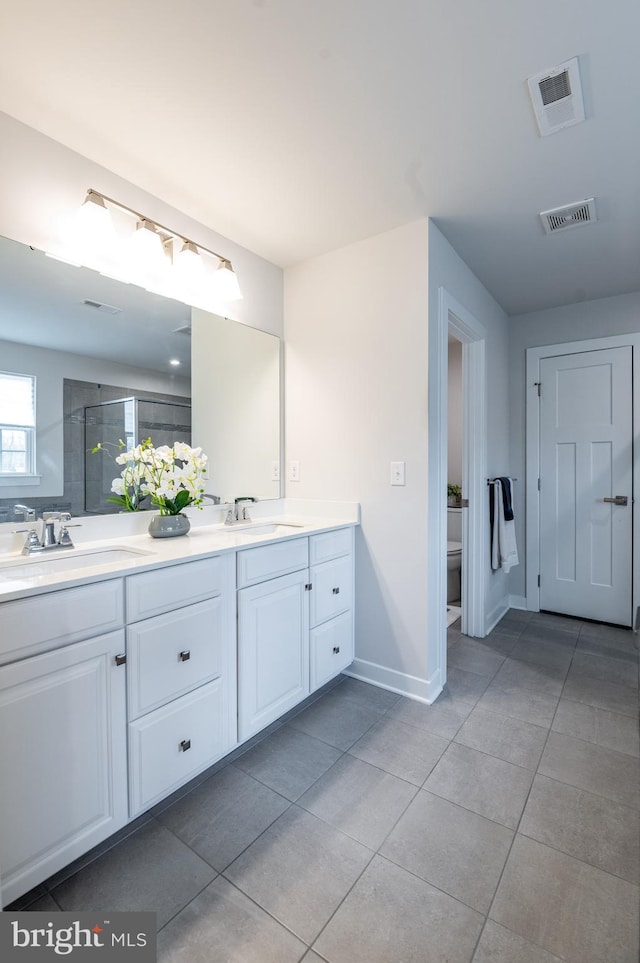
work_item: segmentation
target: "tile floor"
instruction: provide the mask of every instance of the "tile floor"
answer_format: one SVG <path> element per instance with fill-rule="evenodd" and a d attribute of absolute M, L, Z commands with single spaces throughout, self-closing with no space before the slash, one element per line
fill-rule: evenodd
<path fill-rule="evenodd" d="M 158 914 L 158 960 L 215 963 L 414 963 L 637 963 L 640 895 L 639 811 L 638 654 L 629 632 L 549 615 L 511 611 L 483 642 L 462 636 L 455 626 L 449 629 L 449 683 L 438 702 L 430 707 L 347 678 L 250 749 L 148 813 L 120 834 L 120 842 L 71 866 L 18 902 L 25 909 L 152 909 Z"/>

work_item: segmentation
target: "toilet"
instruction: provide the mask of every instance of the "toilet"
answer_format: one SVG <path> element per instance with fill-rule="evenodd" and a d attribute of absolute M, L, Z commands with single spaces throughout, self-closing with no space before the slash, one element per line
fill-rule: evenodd
<path fill-rule="evenodd" d="M 461 573 L 462 551 L 462 508 L 448 508 L 447 513 L 447 603 L 457 602 L 461 597 Z"/>

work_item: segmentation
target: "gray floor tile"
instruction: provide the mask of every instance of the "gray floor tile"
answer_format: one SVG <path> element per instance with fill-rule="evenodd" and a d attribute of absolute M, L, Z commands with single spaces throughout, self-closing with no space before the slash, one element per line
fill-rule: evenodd
<path fill-rule="evenodd" d="M 557 614 L 543 612 L 531 613 L 530 625 L 556 629 L 571 633 L 577 636 L 581 630 L 582 624 L 581 620 Z"/>
<path fill-rule="evenodd" d="M 147 823 L 137 832 L 55 888 L 52 895 L 62 910 L 79 911 L 154 911 L 157 915 L 158 927 L 162 926 L 216 877 L 216 872 L 170 832 L 154 820 Z"/>
<path fill-rule="evenodd" d="M 458 744 L 452 743 L 442 757 L 425 783 L 425 789 L 512 829 L 516 828 L 524 807 L 533 778 L 532 772 L 504 761 Z"/>
<path fill-rule="evenodd" d="M 590 678 L 613 683 L 630 687 L 637 692 L 638 686 L 638 666 L 636 662 L 596 655 L 580 651 L 575 653 L 569 674 L 569 679 L 576 678 Z"/>
<path fill-rule="evenodd" d="M 537 768 L 548 732 L 547 728 L 532 725 L 489 710 L 478 704 L 474 709 L 455 737 L 455 742 L 481 751 L 522 767 L 535 770 Z"/>
<path fill-rule="evenodd" d="M 380 712 L 385 712 L 401 697 L 399 694 L 347 676 L 342 683 L 333 690 L 333 694 L 347 698 L 367 708 Z"/>
<path fill-rule="evenodd" d="M 531 943 L 492 920 L 488 920 L 486 924 L 473 959 L 473 963 L 561 963 L 560 959 L 542 948 Z"/>
<path fill-rule="evenodd" d="M 2 909 L 18 912 L 27 909 L 31 903 L 33 903 L 47 895 L 47 891 L 43 885 L 39 885 L 25 893 L 9 904 L 5 905 Z"/>
<path fill-rule="evenodd" d="M 613 875 L 619 876 L 633 883 L 640 884 L 640 813 L 636 810 L 577 788 L 556 781 L 542 775 L 536 775 L 519 828 L 520 833 L 591 864 Z"/>
<path fill-rule="evenodd" d="M 218 877 L 158 934 L 158 963 L 222 963 L 226 961 L 237 963 L 298 963 L 306 949 L 302 942 L 222 877 Z"/>
<path fill-rule="evenodd" d="M 567 669 L 549 666 L 536 665 L 508 658 L 504 663 L 494 678 L 495 684 L 502 687 L 509 686 L 516 686 L 547 694 L 560 697 Z"/>
<path fill-rule="evenodd" d="M 504 661 L 504 656 L 475 639 L 463 639 L 450 654 L 448 661 L 448 666 L 453 666 L 482 675 L 493 677 Z"/>
<path fill-rule="evenodd" d="M 455 699 L 468 702 L 474 705 L 486 689 L 491 680 L 491 676 L 482 675 L 454 666 L 447 668 L 447 682 L 444 691 Z"/>
<path fill-rule="evenodd" d="M 19 912 L 23 911 L 36 912 L 59 912 L 60 908 L 50 893 L 46 892 L 43 887 L 39 887 L 31 891 L 10 904 L 3 907 L 3 911 Z"/>
<path fill-rule="evenodd" d="M 248 846 L 276 819 L 288 808 L 288 801 L 232 765 L 222 770 L 171 807 L 158 815 L 158 819 L 218 870 L 222 870 Z"/>
<path fill-rule="evenodd" d="M 636 886 L 518 834 L 508 860 L 490 915 L 497 922 L 570 963 L 638 963 L 638 912 L 640 892 Z"/>
<path fill-rule="evenodd" d="M 584 622 L 580 632 L 578 646 L 590 640 L 619 651 L 624 654 L 638 654 L 639 649 L 637 636 L 629 629 L 594 623 Z"/>
<path fill-rule="evenodd" d="M 513 839 L 513 832 L 494 822 L 421 789 L 380 850 L 382 855 L 482 913 L 488 911 Z"/>
<path fill-rule="evenodd" d="M 371 858 L 372 852 L 303 809 L 293 806 L 225 871 L 225 875 L 245 893 L 307 943 L 311 944 L 343 899 Z"/>
<path fill-rule="evenodd" d="M 346 750 L 364 734 L 380 717 L 380 713 L 376 710 L 366 707 L 347 699 L 340 698 L 331 692 L 288 721 L 289 725 L 339 749 Z"/>
<path fill-rule="evenodd" d="M 519 634 L 503 633 L 496 632 L 482 640 L 483 644 L 492 651 L 501 655 L 506 658 L 511 652 L 518 641 Z"/>
<path fill-rule="evenodd" d="M 533 664 L 549 666 L 567 670 L 572 660 L 574 648 L 562 646 L 554 642 L 548 642 L 539 640 L 522 639 L 514 646 L 510 654 L 511 658 Z"/>
<path fill-rule="evenodd" d="M 387 712 L 387 717 L 422 730 L 430 732 L 450 740 L 456 733 L 473 708 L 473 704 L 452 698 L 449 693 L 442 693 L 431 706 L 408 698 L 402 698 Z"/>
<path fill-rule="evenodd" d="M 384 717 L 373 727 L 349 750 L 350 754 L 360 759 L 418 786 L 422 784 L 448 745 L 447 740 L 433 734 L 396 721 L 387 717 Z"/>
<path fill-rule="evenodd" d="M 564 734 L 551 731 L 539 767 L 539 772 L 561 782 L 595 793 L 636 809 L 640 809 L 640 787 L 639 774 L 640 760 L 625 754 L 601 747 Z"/>
<path fill-rule="evenodd" d="M 505 615 L 499 624 L 499 625 L 505 622 L 526 623 L 530 621 L 534 613 L 526 610 L 514 608 L 510 608 Z"/>
<path fill-rule="evenodd" d="M 128 837 L 132 835 L 152 819 L 152 815 L 148 812 L 133 820 L 120 830 L 54 874 L 46 880 L 46 889 L 52 890 L 63 881 L 72 876 L 91 863 L 99 856 L 118 845 Z"/>
<path fill-rule="evenodd" d="M 535 643 L 542 642 L 570 652 L 575 649 L 579 631 L 579 624 L 559 627 L 533 621 L 524 628 L 520 638 L 520 642 Z"/>
<path fill-rule="evenodd" d="M 326 963 L 326 961 L 311 949 L 305 955 L 300 963 Z"/>
<path fill-rule="evenodd" d="M 399 867 L 376 856 L 313 946 L 324 957 L 334 963 L 446 963 L 469 963 L 482 926 L 482 916 L 468 907 Z"/>
<path fill-rule="evenodd" d="M 478 703 L 479 706 L 538 726 L 550 728 L 559 699 L 557 695 L 552 695 L 513 685 L 501 685 L 494 681 L 490 685 Z"/>
<path fill-rule="evenodd" d="M 640 753 L 640 733 L 637 721 L 632 717 L 567 699 L 563 696 L 559 702 L 552 726 L 553 730 L 611 749 L 638 757 Z"/>
<path fill-rule="evenodd" d="M 639 706 L 638 694 L 629 687 L 611 682 L 585 677 L 578 677 L 574 676 L 567 679 L 563 692 L 563 696 L 569 699 L 631 716 L 637 719 Z"/>
<path fill-rule="evenodd" d="M 251 750 L 235 759 L 234 766 L 247 773 L 288 799 L 294 801 L 312 785 L 341 755 L 341 751 L 302 732 L 285 725 Z"/>
<path fill-rule="evenodd" d="M 617 638 L 606 635 L 585 635 L 581 633 L 578 639 L 576 651 L 620 659 L 638 663 L 639 653 L 633 641 L 631 630 L 625 630 L 627 634 L 626 638 Z"/>
<path fill-rule="evenodd" d="M 415 785 L 409 783 L 351 756 L 347 753 L 298 800 L 297 804 L 373 850 L 377 850 L 417 792 Z"/>

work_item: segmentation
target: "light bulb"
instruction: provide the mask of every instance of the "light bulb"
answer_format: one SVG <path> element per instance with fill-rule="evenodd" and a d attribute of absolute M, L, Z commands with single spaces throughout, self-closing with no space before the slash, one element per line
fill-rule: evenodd
<path fill-rule="evenodd" d="M 116 241 L 115 231 L 111 217 L 104 200 L 99 194 L 89 191 L 76 216 L 69 223 L 66 235 L 66 245 L 71 255 L 69 259 L 92 265 L 111 255 Z"/>
<path fill-rule="evenodd" d="M 222 258 L 218 267 L 213 276 L 213 288 L 216 298 L 226 301 L 241 299 L 242 297 L 237 278 L 230 261 Z"/>
<path fill-rule="evenodd" d="M 150 285 L 155 288 L 159 283 L 164 283 L 170 267 L 169 261 L 166 255 L 162 240 L 153 223 L 143 218 L 138 223 L 136 229 L 131 237 L 129 247 L 129 253 L 131 260 L 131 268 L 129 272 L 129 277 L 132 283 L 146 287 Z"/>

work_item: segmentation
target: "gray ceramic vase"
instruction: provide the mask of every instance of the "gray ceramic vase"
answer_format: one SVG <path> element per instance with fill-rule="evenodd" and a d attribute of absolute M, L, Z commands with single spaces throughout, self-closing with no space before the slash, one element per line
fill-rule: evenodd
<path fill-rule="evenodd" d="M 154 538 L 160 538 L 175 537 L 188 534 L 190 527 L 190 522 L 187 516 L 182 513 L 177 515 L 155 515 L 151 520 L 149 526 L 149 534 Z"/>

